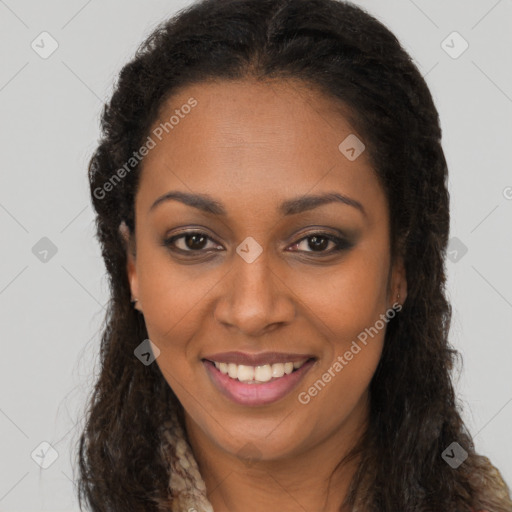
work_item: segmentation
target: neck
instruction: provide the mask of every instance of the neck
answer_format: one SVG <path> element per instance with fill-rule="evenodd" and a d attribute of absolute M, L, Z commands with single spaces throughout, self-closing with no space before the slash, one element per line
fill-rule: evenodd
<path fill-rule="evenodd" d="M 185 412 L 185 420 L 190 444 L 206 486 L 208 498 L 215 512 L 240 512 L 250 510 L 254 512 L 267 512 L 271 509 L 286 512 L 301 510 L 312 512 L 337 512 L 344 511 L 343 504 L 359 461 L 358 457 L 341 464 L 339 463 L 355 444 L 364 430 L 364 424 L 360 423 L 350 428 L 341 428 L 331 436 L 312 448 L 277 460 L 259 460 L 243 459 L 236 455 L 225 451 L 210 439 Z"/>

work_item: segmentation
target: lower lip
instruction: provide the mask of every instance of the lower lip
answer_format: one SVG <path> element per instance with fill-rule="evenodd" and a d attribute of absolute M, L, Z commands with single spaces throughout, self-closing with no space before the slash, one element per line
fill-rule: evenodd
<path fill-rule="evenodd" d="M 211 361 L 203 360 L 205 366 L 211 379 L 221 393 L 239 405 L 254 406 L 270 404 L 279 400 L 291 392 L 298 384 L 314 363 L 315 359 L 310 359 L 297 370 L 291 373 L 267 382 L 258 384 L 258 383 L 249 384 L 241 382 L 237 379 L 233 379 L 219 371 Z"/>

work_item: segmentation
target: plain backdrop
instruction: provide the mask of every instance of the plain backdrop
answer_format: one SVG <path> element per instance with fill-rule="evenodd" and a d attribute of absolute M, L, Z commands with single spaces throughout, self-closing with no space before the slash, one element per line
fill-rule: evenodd
<path fill-rule="evenodd" d="M 108 296 L 105 270 L 97 242 L 87 180 L 87 164 L 99 136 L 99 116 L 103 103 L 109 99 L 117 74 L 157 23 L 191 2 L 158 0 L 48 0 L 0 0 L 0 115 L 1 137 L 0 213 L 1 243 L 0 292 L 1 344 L 0 377 L 0 511 L 79 511 L 73 484 L 76 443 L 81 425 L 80 411 L 97 374 L 99 332 Z M 512 108 L 512 2 L 508 0 L 362 0 L 356 2 L 386 24 L 398 37 L 427 80 L 441 117 L 444 148 L 450 171 L 451 227 L 448 292 L 454 311 L 449 341 L 462 353 L 464 366 L 455 379 L 465 422 L 475 438 L 476 450 L 489 456 L 510 485 L 512 481 L 512 337 L 512 171 L 511 162 Z M 38 464 L 44 452 L 49 466 L 45 470 Z"/>

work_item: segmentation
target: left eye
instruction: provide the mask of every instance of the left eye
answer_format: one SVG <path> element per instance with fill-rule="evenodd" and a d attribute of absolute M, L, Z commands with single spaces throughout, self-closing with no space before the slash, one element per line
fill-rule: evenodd
<path fill-rule="evenodd" d="M 333 235 L 325 233 L 314 233 L 303 238 L 291 246 L 294 247 L 298 247 L 301 243 L 305 243 L 307 247 L 314 249 L 312 250 L 303 252 L 318 252 L 326 254 L 349 248 L 350 244 L 345 240 Z M 324 250 L 330 243 L 334 245 L 329 251 Z"/>
<path fill-rule="evenodd" d="M 312 248 L 312 250 L 303 250 L 298 252 L 309 252 L 327 254 L 350 248 L 351 244 L 346 240 L 331 234 L 325 233 L 313 233 L 295 242 L 291 247 L 296 248 L 305 243 L 308 248 Z M 194 232 L 190 231 L 171 237 L 164 241 L 164 245 L 169 247 L 173 250 L 180 252 L 201 252 L 206 251 L 205 246 L 208 240 L 215 241 L 202 232 Z M 330 242 L 334 246 L 328 251 L 325 250 Z M 178 241 L 183 242 L 180 248 L 177 243 Z M 220 250 L 218 245 L 212 250 Z"/>

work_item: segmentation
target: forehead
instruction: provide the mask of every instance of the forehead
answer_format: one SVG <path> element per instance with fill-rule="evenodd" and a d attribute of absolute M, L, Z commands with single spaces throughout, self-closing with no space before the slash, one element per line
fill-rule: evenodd
<path fill-rule="evenodd" d="M 242 206 L 250 204 L 266 209 L 269 202 L 281 201 L 291 196 L 335 190 L 365 202 L 383 202 L 383 192 L 364 150 L 356 159 L 349 159 L 339 146 L 343 141 L 361 139 L 342 112 L 340 103 L 305 85 L 294 81 L 255 82 L 257 81 L 219 81 L 194 84 L 183 89 L 169 98 L 161 108 L 159 118 L 153 125 L 149 135 L 156 144 L 143 159 L 138 201 L 147 210 L 154 199 L 172 189 L 204 193 L 223 198 L 223 203 Z"/>

